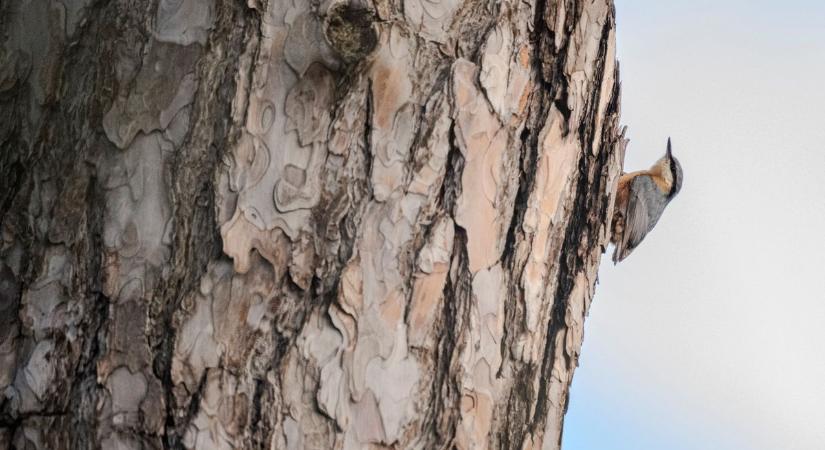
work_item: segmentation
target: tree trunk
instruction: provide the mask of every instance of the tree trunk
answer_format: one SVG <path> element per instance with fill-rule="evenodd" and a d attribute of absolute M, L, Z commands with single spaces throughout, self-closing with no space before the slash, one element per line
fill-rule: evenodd
<path fill-rule="evenodd" d="M 271 0 L 163 0 L 152 2 L 89 0 L 33 0 L 0 5 L 0 219 L 0 448 L 200 448 L 354 449 L 359 448 L 557 449 L 600 257 L 606 244 L 625 142 L 618 128 L 619 92 L 614 40 L 614 12 L 611 0 L 373 0 Z"/>

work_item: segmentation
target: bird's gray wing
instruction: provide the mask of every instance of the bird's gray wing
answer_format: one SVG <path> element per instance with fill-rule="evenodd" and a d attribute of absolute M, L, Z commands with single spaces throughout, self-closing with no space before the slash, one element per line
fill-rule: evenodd
<path fill-rule="evenodd" d="M 628 206 L 626 217 L 626 229 L 624 235 L 625 240 L 626 256 L 643 240 L 646 235 L 657 223 L 667 203 L 667 198 L 659 189 L 651 177 L 646 175 L 641 175 L 634 178 L 630 187 Z"/>

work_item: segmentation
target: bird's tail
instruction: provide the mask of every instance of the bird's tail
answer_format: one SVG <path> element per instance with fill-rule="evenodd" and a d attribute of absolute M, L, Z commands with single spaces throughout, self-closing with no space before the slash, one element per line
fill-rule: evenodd
<path fill-rule="evenodd" d="M 618 241 L 615 244 L 614 251 L 612 256 L 612 260 L 614 264 L 615 265 L 623 259 L 620 255 L 621 255 L 622 251 L 621 243 L 622 242 Z"/>
<path fill-rule="evenodd" d="M 622 262 L 625 259 L 631 254 L 634 249 L 633 247 L 626 247 L 619 243 L 617 245 L 612 258 L 615 266 L 618 262 Z"/>
<path fill-rule="evenodd" d="M 619 213 L 614 214 L 611 226 L 611 241 L 614 245 L 614 250 L 612 258 L 614 265 L 618 263 L 621 259 L 622 248 L 624 225 L 623 215 Z"/>

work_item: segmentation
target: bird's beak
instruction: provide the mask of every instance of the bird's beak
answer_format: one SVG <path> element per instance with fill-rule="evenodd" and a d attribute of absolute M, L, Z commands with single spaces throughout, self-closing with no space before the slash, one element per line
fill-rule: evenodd
<path fill-rule="evenodd" d="M 666 153 L 668 157 L 668 158 L 672 158 L 672 153 L 671 140 L 669 136 L 667 144 L 667 149 Z"/>

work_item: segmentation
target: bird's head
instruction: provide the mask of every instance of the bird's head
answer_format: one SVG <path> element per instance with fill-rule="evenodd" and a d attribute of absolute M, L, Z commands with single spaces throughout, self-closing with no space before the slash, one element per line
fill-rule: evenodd
<path fill-rule="evenodd" d="M 667 165 L 665 168 L 670 173 L 671 183 L 671 188 L 667 198 L 673 198 L 681 189 L 683 178 L 683 172 L 679 162 L 672 154 L 671 140 L 668 138 L 666 154 L 664 158 Z"/>
<path fill-rule="evenodd" d="M 681 166 L 676 158 L 672 154 L 672 148 L 670 138 L 668 138 L 667 149 L 665 155 L 660 158 L 651 168 L 651 172 L 658 174 L 661 178 L 665 180 L 668 190 L 666 193 L 668 199 L 672 199 L 677 194 L 681 188 L 682 182 L 682 171 Z"/>

